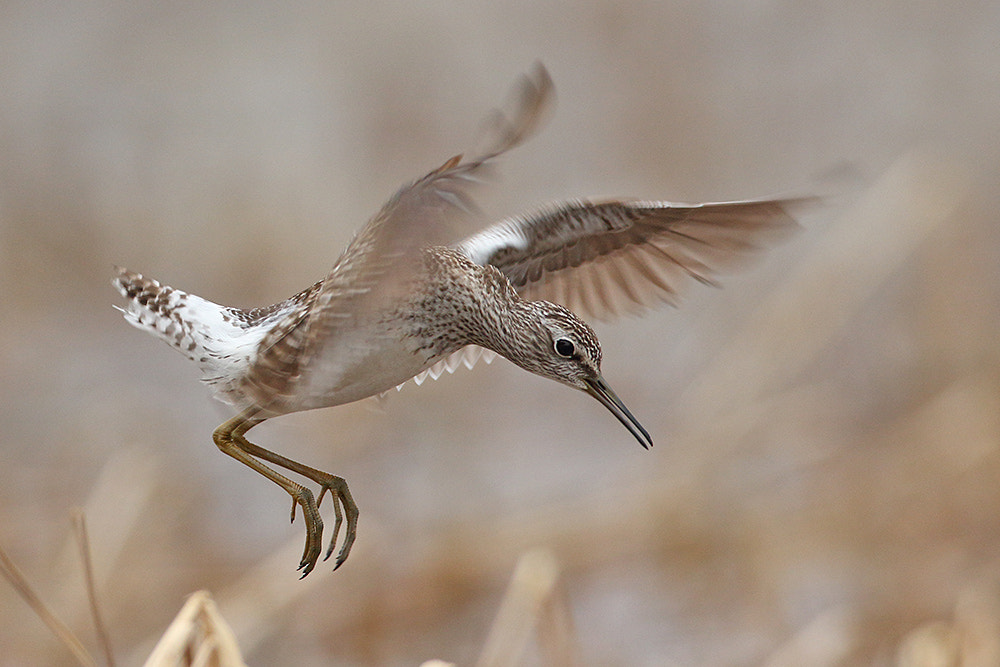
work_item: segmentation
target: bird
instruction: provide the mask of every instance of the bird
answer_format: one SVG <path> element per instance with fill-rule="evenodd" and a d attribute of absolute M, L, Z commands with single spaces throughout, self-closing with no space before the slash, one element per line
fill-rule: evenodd
<path fill-rule="evenodd" d="M 345 531 L 333 570 L 345 563 L 356 539 L 359 510 L 344 479 L 272 452 L 247 440 L 246 432 L 268 419 L 296 412 L 345 404 L 381 394 L 400 386 L 499 355 L 527 371 L 589 394 L 613 414 L 646 450 L 652 445 L 651 437 L 601 375 L 602 349 L 594 329 L 577 314 L 604 320 L 641 312 L 662 303 L 675 305 L 687 283 L 717 284 L 717 274 L 734 268 L 798 227 L 792 211 L 808 198 L 779 198 L 694 204 L 624 199 L 578 199 L 552 203 L 526 214 L 508 217 L 460 239 L 461 226 L 482 216 L 471 194 L 490 177 L 495 159 L 534 135 L 552 107 L 555 87 L 546 68 L 538 62 L 514 86 L 508 112 L 495 112 L 486 124 L 484 148 L 468 159 L 459 154 L 402 188 L 358 231 L 323 279 L 282 302 L 250 309 L 223 306 L 117 266 L 112 283 L 126 301 L 119 309 L 129 323 L 168 343 L 196 364 L 214 397 L 230 405 L 237 413 L 213 431 L 213 441 L 220 450 L 274 482 L 292 497 L 291 520 L 301 508 L 307 537 L 298 569 L 304 578 L 315 568 L 322 550 L 324 526 L 319 509 L 327 493 L 332 499 L 335 524 L 323 560 L 331 558 L 343 526 Z M 289 477 L 293 473 L 318 485 L 319 495 Z"/>

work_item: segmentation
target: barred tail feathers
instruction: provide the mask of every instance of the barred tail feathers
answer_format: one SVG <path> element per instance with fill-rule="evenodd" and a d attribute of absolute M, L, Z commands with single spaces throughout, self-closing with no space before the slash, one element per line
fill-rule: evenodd
<path fill-rule="evenodd" d="M 241 326 L 234 310 L 159 283 L 140 274 L 116 266 L 117 275 L 111 283 L 128 300 L 124 308 L 117 307 L 130 324 L 155 336 L 197 363 L 207 375 L 219 371 L 220 362 L 224 363 L 236 350 L 227 348 L 246 333 L 246 328 Z"/>

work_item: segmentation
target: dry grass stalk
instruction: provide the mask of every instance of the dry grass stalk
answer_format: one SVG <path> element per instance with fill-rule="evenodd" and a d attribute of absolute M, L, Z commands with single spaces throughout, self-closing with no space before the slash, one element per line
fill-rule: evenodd
<path fill-rule="evenodd" d="M 86 524 L 85 515 L 82 509 L 76 508 L 72 514 L 73 524 L 79 547 L 81 561 L 83 566 L 85 582 L 89 603 L 99 642 L 105 654 L 106 663 L 110 667 L 116 667 L 109 635 L 99 610 L 95 586 L 88 534 Z"/>
<path fill-rule="evenodd" d="M 908 633 L 900 642 L 896 654 L 896 666 L 901 667 L 990 667 L 1000 664 L 1000 606 L 997 583 L 970 587 L 962 592 L 955 607 L 953 621 L 935 620 L 924 623 Z"/>
<path fill-rule="evenodd" d="M 227 610 L 227 618 L 234 634 L 241 637 L 244 651 L 251 655 L 264 642 L 280 630 L 281 625 L 274 622 L 275 618 L 294 609 L 310 592 L 323 585 L 329 585 L 330 581 L 315 577 L 298 580 L 298 575 L 282 566 L 291 558 L 298 558 L 301 553 L 300 537 L 295 536 L 249 571 L 217 594 Z M 356 573 L 354 578 L 335 581 L 340 588 L 337 593 L 348 599 L 358 599 L 367 594 L 363 582 L 377 578 L 377 568 L 380 563 L 369 560 L 355 565 Z M 342 622 L 347 623 L 351 616 L 351 607 L 344 604 Z M 367 569 L 357 572 L 362 566 Z M 276 571 L 282 575 L 275 576 Z"/>
<path fill-rule="evenodd" d="M 145 667 L 245 667 L 238 644 L 232 631 L 217 609 L 208 591 L 198 591 L 192 594 L 161 638 L 145 663 Z"/>
<path fill-rule="evenodd" d="M 859 637 L 858 620 L 854 611 L 845 607 L 836 607 L 821 613 L 769 656 L 763 667 L 795 667 L 805 665 L 818 667 L 842 665 L 857 645 Z"/>
<path fill-rule="evenodd" d="M 150 500 L 160 483 L 157 476 L 162 464 L 157 452 L 145 446 L 123 446 L 105 462 L 82 507 L 88 518 L 88 534 L 93 537 L 92 543 L 98 545 L 99 567 L 94 574 L 95 588 L 106 590 L 110 579 L 125 557 L 128 542 L 148 512 Z M 68 571 L 75 566 L 78 547 L 67 540 L 56 561 L 55 571 Z M 121 484 L 122 479 L 130 480 L 130 484 Z"/>
<path fill-rule="evenodd" d="M 571 627 L 565 606 L 554 602 L 559 570 L 554 554 L 546 549 L 534 549 L 522 555 L 517 564 L 477 664 L 478 667 L 510 667 L 518 663 L 533 632 L 537 627 L 540 647 L 546 655 L 546 664 L 565 666 L 577 664 L 570 639 Z"/>
<path fill-rule="evenodd" d="M 576 633 L 569 605 L 561 581 L 557 581 L 554 591 L 543 601 L 537 628 L 537 640 L 540 650 L 543 664 L 561 667 L 571 667 L 580 663 Z"/>
<path fill-rule="evenodd" d="M 1 547 L 0 549 L 0 572 L 6 578 L 21 597 L 70 651 L 81 665 L 88 667 L 98 667 L 96 662 L 72 631 L 52 613 L 27 581 L 23 574 Z"/>

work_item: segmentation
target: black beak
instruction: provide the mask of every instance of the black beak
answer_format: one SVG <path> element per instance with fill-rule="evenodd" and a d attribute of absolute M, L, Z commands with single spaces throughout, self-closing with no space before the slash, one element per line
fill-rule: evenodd
<path fill-rule="evenodd" d="M 648 432 L 643 428 L 602 377 L 598 376 L 594 379 L 585 380 L 587 386 L 585 391 L 604 405 L 633 435 L 646 450 L 652 446 L 652 441 Z"/>

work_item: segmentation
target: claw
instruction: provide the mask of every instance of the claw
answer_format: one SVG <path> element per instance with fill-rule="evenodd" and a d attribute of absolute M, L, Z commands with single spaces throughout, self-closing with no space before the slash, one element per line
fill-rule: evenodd
<path fill-rule="evenodd" d="M 293 503 L 292 516 L 294 521 L 295 508 L 296 504 L 302 506 L 306 532 L 306 539 L 303 554 L 297 569 L 302 571 L 302 577 L 306 576 L 314 569 L 322 548 L 321 544 L 322 540 L 323 523 L 315 503 L 312 492 L 302 487 L 297 494 L 293 496 Z"/>
<path fill-rule="evenodd" d="M 335 562 L 334 571 L 336 571 L 346 560 L 356 537 L 356 526 L 351 526 L 349 521 L 348 529 L 344 542 Z"/>

